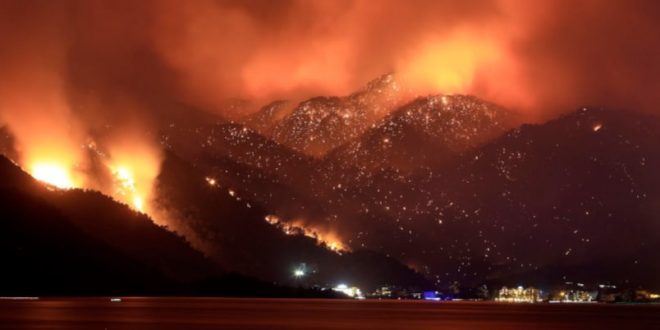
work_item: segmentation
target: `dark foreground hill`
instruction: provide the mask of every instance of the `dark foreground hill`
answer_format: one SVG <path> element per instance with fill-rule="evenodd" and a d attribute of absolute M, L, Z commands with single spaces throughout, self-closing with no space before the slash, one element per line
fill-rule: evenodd
<path fill-rule="evenodd" d="M 34 180 L 6 158 L 0 156 L 0 211 L 2 215 L 0 223 L 0 257 L 3 263 L 0 279 L 0 295 L 191 295 L 270 296 L 333 296 L 319 291 L 288 288 L 271 284 L 234 273 L 225 272 L 213 262 L 189 246 L 183 238 L 155 224 L 146 216 L 130 209 L 97 192 L 78 190 L 59 190 L 48 187 Z"/>
<path fill-rule="evenodd" d="M 208 185 L 201 169 L 168 152 L 161 168 L 156 189 L 159 207 L 171 213 L 178 223 L 173 226 L 177 228 L 185 225 L 186 231 L 205 248 L 208 255 L 226 268 L 257 277 L 290 284 L 317 285 L 332 287 L 341 283 L 353 284 L 367 290 L 374 290 L 382 285 L 391 284 L 407 287 L 429 287 L 429 282 L 421 275 L 393 258 L 371 251 L 333 251 L 325 244 L 294 230 L 287 232 L 265 220 L 270 213 L 265 207 L 243 195 L 240 189 L 224 182 Z M 302 264 L 308 265 L 314 270 L 303 282 L 293 277 L 293 271 Z"/>

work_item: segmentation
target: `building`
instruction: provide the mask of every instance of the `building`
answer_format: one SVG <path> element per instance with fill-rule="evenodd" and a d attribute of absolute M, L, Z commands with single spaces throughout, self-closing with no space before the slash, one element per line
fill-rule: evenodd
<path fill-rule="evenodd" d="M 563 290 L 553 294 L 552 297 L 551 302 L 568 302 L 572 303 L 585 302 L 595 302 L 597 295 L 597 291 L 592 291 L 594 292 L 583 290 Z"/>
<path fill-rule="evenodd" d="M 562 286 L 555 289 L 550 296 L 550 302 L 582 303 L 589 302 L 596 302 L 598 295 L 598 290 L 588 290 L 584 283 L 568 281 L 570 282 L 565 282 Z"/>
<path fill-rule="evenodd" d="M 336 292 L 340 292 L 351 298 L 360 299 L 364 299 L 364 296 L 359 288 L 354 286 L 350 287 L 348 285 L 344 284 L 340 284 L 335 287 L 331 289 L 335 291 Z"/>
<path fill-rule="evenodd" d="M 520 286 L 516 288 L 512 288 L 502 287 L 499 291 L 497 297 L 494 299 L 497 301 L 504 302 L 527 303 L 535 303 L 541 301 L 541 291 L 533 287 L 524 288 Z"/>

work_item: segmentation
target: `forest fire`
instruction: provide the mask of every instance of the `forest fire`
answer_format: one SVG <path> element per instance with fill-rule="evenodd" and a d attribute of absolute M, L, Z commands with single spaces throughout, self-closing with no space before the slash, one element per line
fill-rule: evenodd
<path fill-rule="evenodd" d="M 38 162 L 31 166 L 30 171 L 33 177 L 38 180 L 61 189 L 68 189 L 73 188 L 76 186 L 71 175 L 66 167 L 53 162 Z"/>
<path fill-rule="evenodd" d="M 342 242 L 336 234 L 330 231 L 325 231 L 318 228 L 307 226 L 300 221 L 296 220 L 285 222 L 281 221 L 280 218 L 274 215 L 268 215 L 264 218 L 268 223 L 282 230 L 287 235 L 302 235 L 314 239 L 318 245 L 322 246 L 336 253 L 341 254 L 344 252 L 351 252 L 350 248 Z"/>
<path fill-rule="evenodd" d="M 139 194 L 136 188 L 135 179 L 132 173 L 128 168 L 124 167 L 118 167 L 113 170 L 113 175 L 115 179 L 116 193 L 123 199 L 132 203 L 132 207 L 138 211 L 144 212 L 143 198 Z"/>
<path fill-rule="evenodd" d="M 138 171 L 133 167 L 122 165 L 107 165 L 112 177 L 110 186 L 99 185 L 91 184 L 91 182 L 98 182 L 103 173 L 99 172 L 95 173 L 90 172 L 86 172 L 84 178 L 75 176 L 71 167 L 65 166 L 62 162 L 54 161 L 38 161 L 29 167 L 29 172 L 35 179 L 57 188 L 61 189 L 84 188 L 98 190 L 128 205 L 139 212 L 146 213 L 148 206 L 145 204 L 148 200 L 151 190 L 152 181 L 158 173 L 157 166 L 154 173 L 150 172 L 154 169 L 144 166 L 143 171 Z"/>
<path fill-rule="evenodd" d="M 144 137 L 132 134 L 132 141 L 130 145 L 120 138 L 102 142 L 94 141 L 83 144 L 84 148 L 60 148 L 58 153 L 46 152 L 32 141 L 29 136 L 21 136 L 21 153 L 15 161 L 20 164 L 36 179 L 58 189 L 66 189 L 81 188 L 99 191 L 121 202 L 142 213 L 146 213 L 151 209 L 150 204 L 153 183 L 160 170 L 160 161 L 159 150 L 149 144 Z M 49 137 L 52 145 L 63 145 L 63 137 L 53 134 Z M 85 149 L 92 152 L 80 152 Z"/>
<path fill-rule="evenodd" d="M 238 1 L 232 0 L 164 1 L 64 1 L 0 0 L 0 39 L 0 175 L 0 208 L 8 221 L 0 221 L 0 232 L 8 267 L 24 273 L 5 273 L 7 290 L 20 278 L 30 294 L 54 268 L 63 275 L 46 277 L 56 289 L 67 279 L 71 288 L 128 287 L 156 293 L 223 295 L 225 274 L 240 273 L 266 283 L 327 288 L 343 282 L 355 284 L 367 290 L 419 292 L 475 292 L 471 286 L 519 277 L 652 284 L 660 289 L 659 234 L 655 217 L 660 211 L 660 177 L 653 173 L 660 165 L 660 121 L 658 115 L 660 28 L 660 1 L 644 0 L 604 4 L 591 0 L 492 0 L 470 1 L 434 0 Z"/>
<path fill-rule="evenodd" d="M 113 190 L 111 195 L 129 205 L 134 209 L 143 213 L 150 213 L 153 209 L 150 204 L 152 196 L 154 182 L 160 171 L 160 151 L 149 143 L 143 138 L 136 134 L 130 134 L 133 138 L 132 143 L 127 141 L 125 137 L 112 140 L 108 147 L 111 165 L 107 165 L 111 170 L 113 178 Z"/>

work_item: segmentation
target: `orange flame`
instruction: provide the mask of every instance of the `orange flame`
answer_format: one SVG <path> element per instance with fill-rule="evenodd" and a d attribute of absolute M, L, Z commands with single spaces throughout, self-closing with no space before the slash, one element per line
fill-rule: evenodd
<path fill-rule="evenodd" d="M 154 182 L 160 171 L 161 158 L 159 149 L 147 142 L 145 138 L 141 139 L 137 139 L 137 132 L 120 137 L 113 138 L 108 148 L 110 158 L 107 165 L 110 169 L 113 176 L 113 190 L 110 195 L 123 202 L 140 212 L 147 213 L 153 209 L 150 204 L 152 198 Z"/>
<path fill-rule="evenodd" d="M 60 164 L 49 162 L 37 162 L 31 166 L 30 171 L 35 179 L 49 184 L 61 189 L 67 189 L 77 187 L 68 168 Z"/>
<path fill-rule="evenodd" d="M 310 226 L 305 224 L 300 220 L 294 220 L 286 222 L 281 221 L 280 218 L 274 215 L 268 215 L 264 218 L 268 223 L 279 228 L 287 235 L 302 235 L 314 239 L 318 245 L 322 246 L 336 253 L 341 254 L 344 252 L 351 252 L 350 248 L 345 244 L 344 244 L 336 233 L 332 231 Z"/>

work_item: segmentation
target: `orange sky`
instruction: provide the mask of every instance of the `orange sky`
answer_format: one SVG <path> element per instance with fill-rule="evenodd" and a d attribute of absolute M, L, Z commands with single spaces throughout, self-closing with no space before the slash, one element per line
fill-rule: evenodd
<path fill-rule="evenodd" d="M 539 117 L 569 110 L 585 104 L 624 107 L 653 111 L 657 102 L 660 42 L 660 9 L 657 1 L 569 0 L 536 1 L 514 0 L 455 1 L 447 0 L 381 1 L 294 1 L 221 1 L 209 0 L 187 1 L 59 1 L 22 1 L 3 1 L 0 5 L 0 27 L 4 32 L 0 38 L 0 59 L 11 71 L 0 78 L 0 94 L 10 95 L 56 94 L 70 109 L 33 111 L 56 111 L 59 117 L 72 115 L 87 126 L 128 117 L 140 121 L 176 102 L 220 111 L 229 98 L 253 99 L 257 105 L 278 98 L 297 99 L 318 95 L 348 94 L 382 73 L 395 71 L 420 93 L 471 93 Z M 17 106 L 0 104 L 5 115 Z M 136 105 L 124 109 L 124 104 Z"/>
<path fill-rule="evenodd" d="M 319 95 L 344 95 L 385 73 L 393 71 L 413 96 L 434 93 L 473 94 L 528 115 L 530 120 L 546 119 L 585 105 L 658 112 L 660 82 L 660 1 L 626 0 L 494 0 L 470 1 L 436 0 L 397 1 L 391 0 L 317 0 L 260 0 L 228 1 L 206 0 L 82 1 L 12 0 L 0 2 L 0 62 L 3 68 L 0 78 L 0 124 L 7 125 L 16 137 L 23 167 L 30 168 L 37 162 L 67 169 L 76 185 L 85 185 L 86 161 L 81 147 L 103 132 L 109 137 L 103 146 L 110 166 L 131 152 L 116 141 L 137 140 L 141 150 L 150 150 L 147 163 L 133 166 L 157 169 L 158 147 L 155 136 L 149 136 L 155 117 L 180 106 L 222 112 L 229 99 L 246 99 L 256 106 L 277 99 L 299 99 Z"/>

